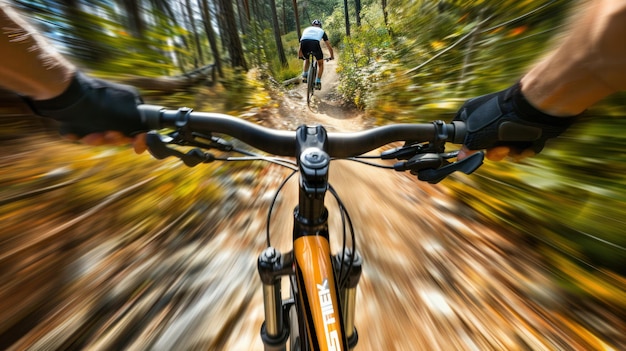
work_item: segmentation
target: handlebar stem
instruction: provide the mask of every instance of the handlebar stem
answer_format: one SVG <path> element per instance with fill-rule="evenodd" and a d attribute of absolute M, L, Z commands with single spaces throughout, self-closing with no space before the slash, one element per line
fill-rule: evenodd
<path fill-rule="evenodd" d="M 296 132 L 296 157 L 300 171 L 300 198 L 298 210 L 299 216 L 311 224 L 318 224 L 325 215 L 324 199 L 328 186 L 328 178 L 330 161 L 330 157 L 326 151 L 328 147 L 327 132 L 322 126 L 311 126 L 301 125 Z"/>

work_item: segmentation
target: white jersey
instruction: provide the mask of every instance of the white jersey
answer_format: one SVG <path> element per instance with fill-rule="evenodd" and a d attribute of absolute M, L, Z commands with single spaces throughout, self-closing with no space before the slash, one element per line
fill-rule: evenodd
<path fill-rule="evenodd" d="M 328 40 L 324 30 L 322 28 L 314 26 L 311 26 L 304 29 L 300 40 L 314 40 L 318 41 L 324 39 L 324 40 Z"/>

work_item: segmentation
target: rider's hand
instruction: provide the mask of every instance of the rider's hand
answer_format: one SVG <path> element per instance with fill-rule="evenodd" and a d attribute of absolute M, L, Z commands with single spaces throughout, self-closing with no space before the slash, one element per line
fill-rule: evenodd
<path fill-rule="evenodd" d="M 36 114 L 54 119 L 60 122 L 60 130 L 61 134 L 72 140 L 80 140 L 90 145 L 112 144 L 116 145 L 133 143 L 136 151 L 143 151 L 141 132 L 147 131 L 148 127 L 142 122 L 137 106 L 142 100 L 137 90 L 132 87 L 90 77 L 84 74 L 77 72 L 65 92 L 54 98 L 47 100 L 26 100 Z"/>
<path fill-rule="evenodd" d="M 67 134 L 63 137 L 73 141 L 79 141 L 84 144 L 92 146 L 111 145 L 115 145 L 120 146 L 132 144 L 134 151 L 138 154 L 140 154 L 147 150 L 146 137 L 146 133 L 140 133 L 130 137 L 126 136 L 120 132 L 116 131 L 105 131 L 107 132 L 91 133 L 81 138 L 80 138 L 73 134 Z"/>
<path fill-rule="evenodd" d="M 487 158 L 491 160 L 500 160 L 507 156 L 518 159 L 533 155 L 540 152 L 548 139 L 556 137 L 563 132 L 575 121 L 575 117 L 557 117 L 545 114 L 534 107 L 525 99 L 521 92 L 521 85 L 517 83 L 508 89 L 468 100 L 458 111 L 454 119 L 466 122 L 467 132 L 462 150 L 459 155 L 459 159 L 463 159 L 476 150 L 487 149 Z"/>

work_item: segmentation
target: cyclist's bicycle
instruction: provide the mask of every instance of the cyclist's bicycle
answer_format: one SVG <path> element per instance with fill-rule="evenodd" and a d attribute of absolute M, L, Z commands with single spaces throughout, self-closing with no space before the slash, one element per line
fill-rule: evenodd
<path fill-rule="evenodd" d="M 315 84 L 317 76 L 318 70 L 317 61 L 312 51 L 306 54 L 305 59 L 309 59 L 309 67 L 307 75 L 307 105 L 309 105 L 316 89 L 316 84 Z M 325 58 L 324 61 L 329 61 L 331 58 Z"/>
<path fill-rule="evenodd" d="M 174 156 L 179 158 L 188 166 L 217 161 L 239 161 L 264 160 L 284 166 L 294 171 L 280 185 L 269 210 L 266 231 L 267 248 L 258 256 L 258 271 L 262 284 L 265 318 L 260 333 L 266 351 L 285 350 L 299 351 L 312 350 L 351 350 L 357 345 L 358 335 L 355 326 L 356 292 L 361 273 L 362 257 L 357 253 L 352 220 L 333 187 L 328 182 L 330 162 L 334 159 L 347 159 L 398 171 L 409 171 L 423 181 L 437 183 L 455 171 L 470 174 L 483 163 L 483 153 L 477 153 L 460 161 L 450 162 L 459 152 L 444 150 L 447 142 L 462 144 L 466 132 L 465 123 L 457 121 L 447 124 L 441 121 L 423 124 L 395 124 L 353 133 L 330 133 L 321 126 L 302 125 L 295 131 L 283 131 L 262 127 L 242 119 L 222 114 L 194 112 L 187 108 L 168 110 L 158 106 L 140 105 L 139 109 L 145 122 L 154 130 L 148 133 L 146 140 L 151 154 L 158 159 Z M 272 208 L 283 186 L 295 173 L 299 174 L 299 202 L 294 211 L 293 246 L 291 251 L 282 253 L 271 246 L 269 233 Z M 324 204 L 327 192 L 336 198 L 343 223 L 343 244 L 339 253 L 332 256 L 329 240 L 328 211 Z M 262 156 L 237 147 L 212 133 L 224 134 L 274 156 Z M 378 156 L 369 156 L 364 154 L 396 141 L 405 141 L 403 146 L 384 151 Z M 285 276 L 290 281 L 290 298 L 282 299 L 281 280 Z M 399 161 L 392 165 L 371 162 L 374 158 Z M 169 144 L 194 147 L 185 153 Z M 161 134 L 155 130 L 166 127 L 173 128 L 169 134 Z M 218 155 L 204 151 L 210 149 L 221 151 Z M 230 153 L 240 153 L 245 157 L 231 157 Z M 347 243 L 347 231 L 351 236 L 349 249 Z M 295 160 L 275 157 L 295 157 Z"/>

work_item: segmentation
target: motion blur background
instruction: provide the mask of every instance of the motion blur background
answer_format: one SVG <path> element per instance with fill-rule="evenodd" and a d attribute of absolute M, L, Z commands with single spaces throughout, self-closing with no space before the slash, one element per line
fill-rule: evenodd
<path fill-rule="evenodd" d="M 199 110 L 245 115 L 257 123 L 279 102 L 279 83 L 299 76 L 302 62 L 297 59 L 297 33 L 315 18 L 321 18 L 333 46 L 341 52 L 338 68 L 340 82 L 337 93 L 377 124 L 429 121 L 436 118 L 450 120 L 465 99 L 509 87 L 538 58 L 566 27 L 568 15 L 576 13 L 576 2 L 500 0 L 464 1 L 360 0 L 355 1 L 211 0 L 43 1 L 5 1 L 20 9 L 61 52 L 90 74 L 138 86 L 147 102 L 173 107 L 187 105 Z M 30 112 L 11 93 L 2 93 L 0 111 L 0 348 L 26 344 L 38 349 L 129 346 L 121 341 L 103 346 L 102 335 L 120 333 L 133 340 L 158 328 L 164 310 L 121 322 L 133 300 L 150 290 L 147 305 L 175 303 L 150 288 L 153 284 L 176 285 L 187 276 L 179 260 L 165 266 L 156 264 L 173 258 L 167 250 L 153 251 L 151 247 L 173 247 L 197 238 L 203 230 L 217 235 L 234 227 L 223 218 L 233 218 L 238 224 L 264 220 L 263 203 L 242 205 L 239 200 L 266 196 L 268 185 L 257 181 L 267 170 L 264 165 L 214 165 L 189 170 L 174 162 L 156 162 L 148 155 L 135 155 L 125 148 L 89 147 L 60 141 L 49 121 L 23 117 Z M 611 319 L 579 317 L 601 331 L 626 322 L 626 191 L 625 94 L 619 93 L 591 108 L 583 119 L 536 157 L 519 162 L 486 163 L 475 175 L 453 177 L 440 185 L 442 192 L 469 206 L 478 221 L 509 232 L 538 256 L 550 279 L 563 293 L 591 309 L 596 305 L 612 312 Z M 616 350 L 624 340 L 580 330 L 579 336 Z M 253 277 L 257 252 L 233 252 L 250 257 L 236 264 L 241 275 Z M 199 260 L 221 254 L 217 247 L 205 252 L 176 256 L 181 260 Z M 251 293 L 225 289 L 234 304 L 246 305 Z M 216 266 L 215 282 L 227 275 L 230 266 Z M 146 269 L 129 272 L 127 268 L 139 259 Z M 133 324 L 145 316 L 144 330 L 134 330 Z M 258 280 L 253 280 L 250 291 L 258 289 Z M 235 320 L 226 320 L 223 325 L 236 325 Z M 218 333 L 211 341 L 226 337 Z M 107 282 L 115 287 L 104 291 Z"/>

